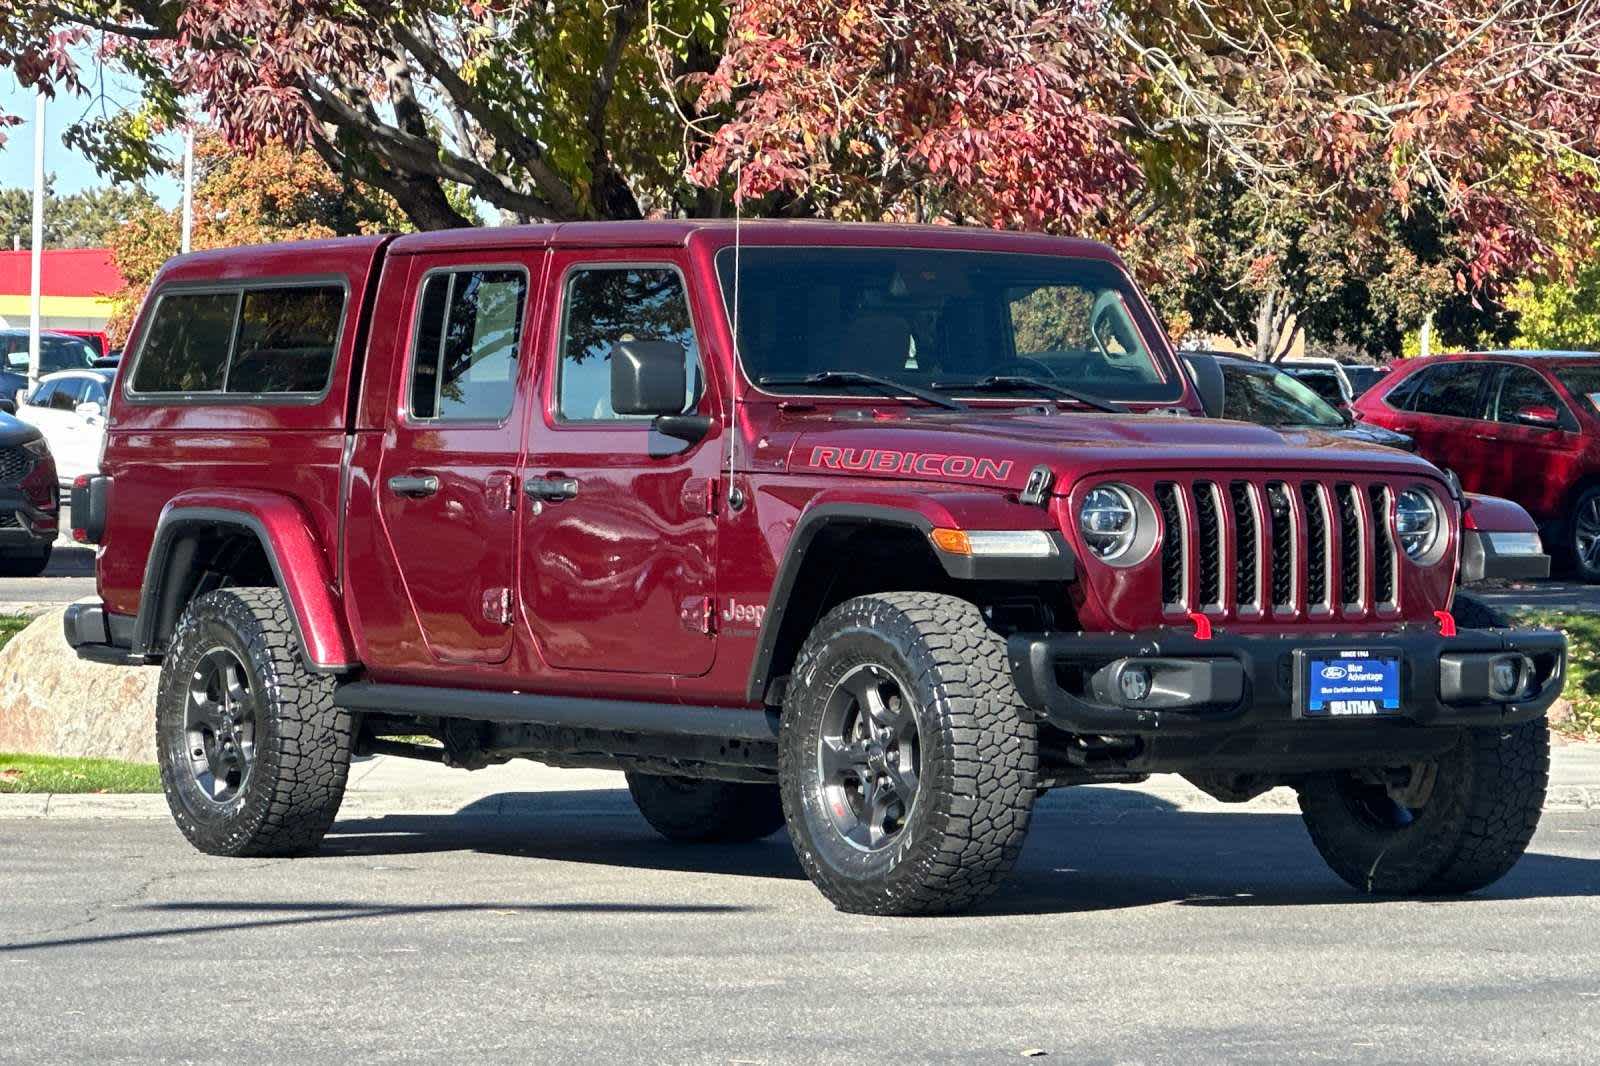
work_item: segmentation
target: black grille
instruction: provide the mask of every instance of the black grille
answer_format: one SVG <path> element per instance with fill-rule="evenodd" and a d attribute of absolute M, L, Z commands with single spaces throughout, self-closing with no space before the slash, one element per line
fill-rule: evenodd
<path fill-rule="evenodd" d="M 1238 604 L 1252 606 L 1258 603 L 1257 576 L 1257 518 L 1248 483 L 1235 481 L 1230 485 L 1230 498 L 1233 511 L 1237 549 L 1235 564 L 1235 596 Z"/>
<path fill-rule="evenodd" d="M 22 524 L 18 514 L 15 512 L 6 511 L 8 512 L 0 512 L 0 529 L 7 529 L 20 528 Z"/>
<path fill-rule="evenodd" d="M 1266 495 L 1271 521 L 1271 587 L 1272 605 L 1276 608 L 1292 608 L 1294 589 L 1294 543 L 1293 508 L 1287 487 L 1281 481 L 1267 484 Z"/>
<path fill-rule="evenodd" d="M 1374 565 L 1375 598 L 1379 603 L 1390 604 L 1396 603 L 1394 545 L 1390 530 L 1390 492 L 1384 485 L 1371 485 L 1368 490 L 1373 520 L 1375 550 Z"/>
<path fill-rule="evenodd" d="M 1307 540 L 1307 595 L 1309 603 L 1319 606 L 1328 606 L 1328 582 L 1327 559 L 1328 555 L 1327 522 L 1320 485 L 1308 482 L 1300 485 L 1306 518 Z"/>
<path fill-rule="evenodd" d="M 1222 604 L 1222 582 L 1223 550 L 1221 522 L 1215 484 L 1200 481 L 1194 485 L 1194 496 L 1200 590 L 1200 602 L 1204 607 Z"/>
<path fill-rule="evenodd" d="M 1341 602 L 1345 604 L 1359 604 L 1362 599 L 1362 571 L 1361 548 L 1362 537 L 1359 508 L 1355 486 L 1341 484 L 1335 490 L 1338 503 L 1340 522 L 1340 550 Z"/>
<path fill-rule="evenodd" d="M 35 460 L 31 454 L 18 447 L 0 448 L 0 481 L 7 482 L 19 481 L 32 469 Z"/>
<path fill-rule="evenodd" d="M 1171 483 L 1160 483 L 1154 488 L 1161 513 L 1164 532 L 1161 553 L 1163 605 L 1181 605 L 1185 603 L 1184 590 L 1184 526 L 1180 504 L 1177 497 L 1177 486 Z"/>

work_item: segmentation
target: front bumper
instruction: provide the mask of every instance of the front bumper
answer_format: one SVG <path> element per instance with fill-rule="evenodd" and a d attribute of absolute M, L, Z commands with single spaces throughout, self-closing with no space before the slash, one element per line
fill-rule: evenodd
<path fill-rule="evenodd" d="M 1300 715 L 1297 689 L 1300 659 L 1310 652 L 1361 649 L 1398 655 L 1400 662 L 1400 713 L 1363 719 L 1369 722 L 1406 722 L 1422 726 L 1500 725 L 1538 718 L 1560 695 L 1566 667 L 1566 638 L 1556 630 L 1462 630 L 1447 638 L 1431 627 L 1407 626 L 1392 631 L 1368 633 L 1239 635 L 1219 632 L 1207 640 L 1177 629 L 1134 634 L 1074 633 L 1017 634 L 1007 641 L 1011 668 L 1022 699 L 1047 722 L 1069 733 L 1108 736 L 1192 736 L 1227 734 L 1250 728 L 1310 730 L 1338 729 L 1346 720 L 1307 719 Z M 1505 654 L 1527 656 L 1534 666 L 1525 698 L 1498 701 L 1490 696 L 1490 658 Z M 1139 706 L 1128 702 L 1107 679 L 1128 662 L 1148 664 L 1157 682 Z"/>

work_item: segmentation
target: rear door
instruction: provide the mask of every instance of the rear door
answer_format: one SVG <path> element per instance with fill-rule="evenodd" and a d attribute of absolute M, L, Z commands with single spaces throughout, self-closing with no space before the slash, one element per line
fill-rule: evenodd
<path fill-rule="evenodd" d="M 557 252 L 551 265 L 550 300 L 560 306 L 543 349 L 542 408 L 532 422 L 523 477 L 526 492 L 521 592 L 524 611 L 540 654 L 555 669 L 695 676 L 710 670 L 714 653 L 713 603 L 715 554 L 714 496 L 721 455 L 718 421 L 703 440 L 687 445 L 653 432 L 650 419 L 617 415 L 610 404 L 610 351 L 619 340 L 670 341 L 683 347 L 688 382 L 684 410 L 713 415 L 719 407 L 702 368 L 696 319 L 704 321 L 710 309 L 694 306 L 679 264 L 671 259 L 634 261 L 592 252 Z"/>
<path fill-rule="evenodd" d="M 1490 376 L 1491 364 L 1479 362 L 1445 362 L 1418 371 L 1418 380 L 1410 393 L 1406 411 L 1392 423 L 1392 427 L 1413 437 L 1419 453 L 1441 467 L 1456 470 L 1468 491 L 1484 491 L 1478 487 L 1483 455 L 1487 449 L 1484 435 L 1492 429 L 1484 421 L 1486 383 Z"/>
<path fill-rule="evenodd" d="M 397 402 L 373 483 L 384 533 L 430 655 L 440 663 L 500 662 L 509 655 L 516 551 L 515 475 L 526 401 L 518 387 L 533 328 L 532 296 L 541 280 L 543 251 L 531 250 L 487 256 L 455 253 L 417 257 L 410 270 L 409 346 L 400 363 Z"/>

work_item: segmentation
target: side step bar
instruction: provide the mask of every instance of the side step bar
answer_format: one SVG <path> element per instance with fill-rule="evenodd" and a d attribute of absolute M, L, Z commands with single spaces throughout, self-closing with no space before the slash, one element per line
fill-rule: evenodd
<path fill-rule="evenodd" d="M 468 689 L 361 682 L 346 683 L 336 690 L 334 703 L 347 710 L 606 731 L 751 742 L 775 742 L 778 735 L 778 715 L 770 710 L 709 707 L 487 691 Z"/>

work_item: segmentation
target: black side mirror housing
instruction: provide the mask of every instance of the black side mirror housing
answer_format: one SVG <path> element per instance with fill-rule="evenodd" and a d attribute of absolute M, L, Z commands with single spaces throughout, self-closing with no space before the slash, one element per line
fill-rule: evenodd
<path fill-rule="evenodd" d="M 669 341 L 623 341 L 615 344 L 611 351 L 611 407 L 619 415 L 673 416 L 683 413 L 687 388 L 686 354 L 682 345 Z"/>
<path fill-rule="evenodd" d="M 1188 363 L 1192 378 L 1207 417 L 1222 418 L 1225 404 L 1225 380 L 1220 366 L 1213 355 L 1200 353 L 1188 353 L 1183 358 Z"/>

